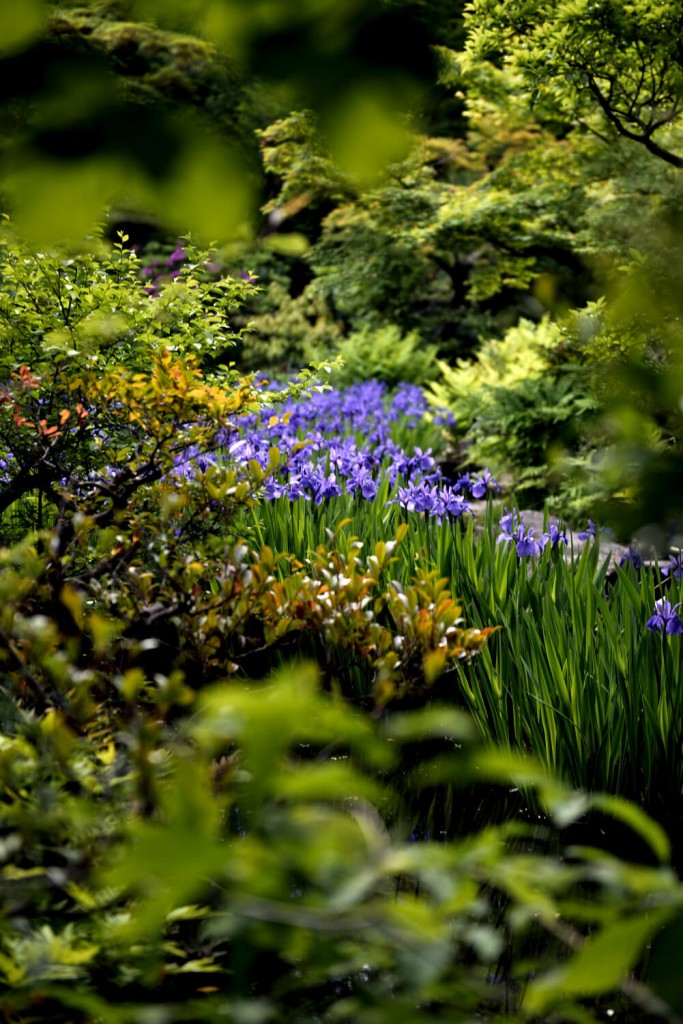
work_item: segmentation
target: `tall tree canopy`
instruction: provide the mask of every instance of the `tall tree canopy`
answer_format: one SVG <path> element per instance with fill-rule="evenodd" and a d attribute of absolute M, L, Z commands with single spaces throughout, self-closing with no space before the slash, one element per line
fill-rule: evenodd
<path fill-rule="evenodd" d="M 683 4 L 674 0 L 639 0 L 629 3 L 618 0 L 473 0 L 467 7 L 467 56 L 471 59 L 486 58 L 515 72 L 535 103 L 571 123 L 582 120 L 598 130 L 601 122 L 674 166 L 683 167 L 683 148 L 672 149 L 668 130 L 678 123 L 683 106 Z"/>

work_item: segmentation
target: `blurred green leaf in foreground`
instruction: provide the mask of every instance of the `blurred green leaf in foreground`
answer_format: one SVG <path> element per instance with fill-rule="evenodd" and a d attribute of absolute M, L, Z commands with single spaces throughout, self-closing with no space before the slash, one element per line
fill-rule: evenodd
<path fill-rule="evenodd" d="M 191 5 L 140 0 L 124 4 L 94 3 L 81 7 L 35 0 L 18 5 L 0 4 L 0 129 L 0 198 L 26 237 L 41 245 L 86 234 L 110 204 L 151 213 L 174 231 L 193 230 L 208 241 L 248 236 L 261 185 L 252 129 L 294 104 L 318 110 L 336 159 L 362 183 L 370 183 L 389 161 L 403 155 L 409 144 L 406 118 L 433 77 L 432 57 L 423 32 L 401 11 L 343 0 L 330 4 L 243 3 L 238 0 L 206 0 Z"/>

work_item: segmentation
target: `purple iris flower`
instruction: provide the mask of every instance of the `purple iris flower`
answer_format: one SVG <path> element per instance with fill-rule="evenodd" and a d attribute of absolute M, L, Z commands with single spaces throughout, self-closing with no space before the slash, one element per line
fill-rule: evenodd
<path fill-rule="evenodd" d="M 496 493 L 500 490 L 498 483 L 486 467 L 482 473 L 478 474 L 471 486 L 471 491 L 472 497 L 479 499 L 483 497 L 489 492 Z"/>
<path fill-rule="evenodd" d="M 466 515 L 472 514 L 472 509 L 470 504 L 457 492 L 457 488 L 445 485 L 440 488 L 439 496 L 445 511 L 449 515 L 456 518 Z"/>
<path fill-rule="evenodd" d="M 648 621 L 646 625 L 647 630 L 654 632 L 664 632 L 669 635 L 679 634 L 683 633 L 683 624 L 676 612 L 680 606 L 680 602 L 672 606 L 668 600 L 663 598 L 655 601 L 655 613 Z"/>
<path fill-rule="evenodd" d="M 586 529 L 577 535 L 578 539 L 582 541 L 586 541 L 590 538 L 591 539 L 595 539 L 596 533 L 596 524 L 590 519 L 587 520 L 588 525 Z"/>
<path fill-rule="evenodd" d="M 426 407 L 424 393 L 419 386 L 411 384 L 402 384 L 397 390 L 392 403 L 396 420 L 400 416 L 411 417 L 415 417 L 418 422 L 422 417 Z"/>
<path fill-rule="evenodd" d="M 287 489 L 285 485 L 278 482 L 272 478 L 269 478 L 266 482 L 264 488 L 264 497 L 268 500 L 274 500 L 287 493 Z"/>
<path fill-rule="evenodd" d="M 540 553 L 541 547 L 533 538 L 533 529 L 530 529 L 525 533 L 523 524 L 519 524 L 512 539 L 516 539 L 516 551 L 519 558 L 528 557 L 534 557 Z"/>
<path fill-rule="evenodd" d="M 199 455 L 196 459 L 196 465 L 200 472 L 205 473 L 209 467 L 216 464 L 216 457 L 213 455 Z"/>
<path fill-rule="evenodd" d="M 297 476 L 290 476 L 287 489 L 287 496 L 291 502 L 298 500 L 299 498 L 303 498 L 306 500 L 310 500 L 305 488 L 305 487 Z"/>
<path fill-rule="evenodd" d="M 628 550 L 621 558 L 619 562 L 619 568 L 623 568 L 630 562 L 636 570 L 642 568 L 643 562 L 642 556 L 636 546 L 629 546 Z M 662 572 L 666 575 L 666 573 L 663 568 Z"/>
<path fill-rule="evenodd" d="M 680 581 L 683 575 L 683 553 L 679 552 L 678 554 L 671 554 L 669 557 L 669 563 L 661 568 L 661 572 L 663 576 L 667 576 L 670 574 L 678 581 Z"/>
<path fill-rule="evenodd" d="M 398 487 L 398 497 L 393 500 L 409 511 L 426 512 L 431 512 L 433 508 L 436 495 L 436 488 L 431 488 L 423 482 L 416 484 L 411 482 L 405 487 Z"/>
<path fill-rule="evenodd" d="M 577 534 L 578 539 L 581 541 L 586 541 L 589 539 L 595 539 L 597 528 L 595 523 L 591 519 L 587 519 L 587 529 Z M 608 527 L 600 527 L 600 532 L 604 533 L 611 536 L 613 533 L 612 529 Z"/>
<path fill-rule="evenodd" d="M 501 517 L 500 524 L 502 531 L 496 542 L 498 543 L 511 541 L 515 543 L 517 554 L 519 558 L 536 556 L 540 553 L 542 545 L 533 539 L 533 529 L 525 530 L 524 524 L 520 521 L 516 510 L 506 511 L 503 517 Z"/>
<path fill-rule="evenodd" d="M 341 489 L 337 483 L 334 472 L 327 477 L 322 473 L 315 491 L 315 501 L 316 505 L 321 504 L 323 500 L 333 497 L 341 495 Z"/>
<path fill-rule="evenodd" d="M 510 511 L 506 508 L 499 522 L 501 530 L 501 534 L 498 538 L 497 543 L 504 541 L 508 541 L 513 539 L 513 533 L 520 522 L 517 511 L 514 509 Z"/>
<path fill-rule="evenodd" d="M 432 469 L 435 465 L 435 460 L 431 453 L 431 448 L 424 453 L 421 448 L 416 446 L 414 452 L 412 459 L 412 464 L 413 468 L 422 472 Z"/>
<path fill-rule="evenodd" d="M 565 533 L 558 523 L 551 523 L 542 535 L 539 543 L 543 549 L 548 543 L 552 548 L 561 543 L 567 544 L 567 538 Z"/>

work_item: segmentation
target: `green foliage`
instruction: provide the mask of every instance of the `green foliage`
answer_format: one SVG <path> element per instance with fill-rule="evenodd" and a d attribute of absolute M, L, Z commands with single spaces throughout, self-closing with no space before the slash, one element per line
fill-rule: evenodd
<path fill-rule="evenodd" d="M 546 319 L 537 325 L 525 320 L 507 332 L 504 338 L 483 341 L 474 360 L 458 359 L 453 367 L 443 361 L 438 364 L 443 378 L 429 387 L 436 403 L 448 408 L 455 414 L 460 429 L 467 430 L 472 426 L 482 405 L 492 401 L 491 393 L 506 387 L 514 388 L 519 384 L 542 377 L 549 367 L 549 354 L 560 338 L 558 326 Z"/>
<path fill-rule="evenodd" d="M 356 194 L 358 189 L 335 165 L 321 143 L 315 117 L 311 111 L 296 111 L 257 132 L 260 143 L 264 169 L 280 179 L 281 185 L 278 196 L 269 200 L 264 211 L 275 215 L 274 220 L 277 225 L 300 210 L 327 200 L 337 201 L 346 199 Z"/>
<path fill-rule="evenodd" d="M 339 344 L 335 353 L 341 358 L 343 365 L 335 378 L 344 383 L 375 379 L 381 380 L 393 387 L 404 381 L 422 385 L 437 375 L 436 347 L 423 344 L 417 330 L 402 336 L 400 329 L 392 324 L 373 330 L 367 327 L 350 335 Z M 318 350 L 315 354 L 320 358 L 322 353 Z"/>
<path fill-rule="evenodd" d="M 591 390 L 598 398 L 601 414 L 596 430 L 602 449 L 599 466 L 603 484 L 603 514 L 610 517 L 626 538 L 645 525 L 660 535 L 658 543 L 669 543 L 672 529 L 677 530 L 683 504 L 680 487 L 681 443 L 683 436 L 680 402 L 682 380 L 681 302 L 676 270 L 681 250 L 681 233 L 676 221 L 670 222 L 670 198 L 666 198 L 664 217 L 653 217 L 641 239 L 643 251 L 631 250 L 628 261 L 621 264 L 609 283 L 608 298 L 570 317 L 566 323 L 570 345 L 589 369 Z"/>
<path fill-rule="evenodd" d="M 134 251 L 125 247 L 128 238 L 124 236 L 112 247 L 93 239 L 88 249 L 34 251 L 12 238 L 6 226 L 0 245 L 2 276 L 0 283 L 0 342 L 3 350 L 0 371 L 4 380 L 26 362 L 37 375 L 49 368 L 58 373 L 66 367 L 101 371 L 113 364 L 141 370 L 149 366 L 153 354 L 163 348 L 184 357 L 193 354 L 204 362 L 224 356 L 240 337 L 229 322 L 255 289 L 249 282 L 211 275 L 204 269 L 211 256 L 187 242 L 187 256 L 177 278 L 164 282 L 153 302 L 144 288 L 140 262 Z"/>
<path fill-rule="evenodd" d="M 262 133 L 265 169 L 278 177 L 278 193 L 265 206 L 270 231 L 286 222 L 289 230 L 300 228 L 312 242 L 304 257 L 314 276 L 314 287 L 353 330 L 396 324 L 405 334 L 417 329 L 423 338 L 438 341 L 442 355 L 471 348 L 478 333 L 506 326 L 518 315 L 523 294 L 540 273 L 556 274 L 557 296 L 574 287 L 566 274 L 576 223 L 583 209 L 583 184 L 571 168 L 571 148 L 540 127 L 530 114 L 514 103 L 509 85 L 503 102 L 470 102 L 467 141 L 418 137 L 408 158 L 391 166 L 376 187 L 360 191 L 350 177 L 342 175 L 325 149 L 314 120 L 308 114 L 293 114 Z"/>
<path fill-rule="evenodd" d="M 511 64 L 498 67 L 473 58 L 479 31 L 486 33 L 473 9 L 468 14 L 470 41 L 467 55 L 439 48 L 441 86 L 456 89 L 465 114 L 459 139 L 416 137 L 413 153 L 392 167 L 374 188 L 362 190 L 332 159 L 315 119 L 309 113 L 292 113 L 262 132 L 264 167 L 277 178 L 277 192 L 266 205 L 268 240 L 305 235 L 311 246 L 295 257 L 295 303 L 317 302 L 332 331 L 341 320 L 346 332 L 395 324 L 405 334 L 417 329 L 425 343 L 436 342 L 442 357 L 452 359 L 476 349 L 478 337 L 497 337 L 523 316 L 538 317 L 546 307 L 560 314 L 597 296 L 591 277 L 612 272 L 608 259 L 623 260 L 630 246 L 653 233 L 646 219 L 659 205 L 674 210 L 678 202 L 676 182 L 655 164 L 648 172 L 648 154 L 633 154 L 628 142 L 607 147 L 603 138 L 570 128 L 558 112 L 541 103 L 530 109 L 521 71 Z M 294 313 L 284 295 L 273 295 L 271 330 L 283 314 L 283 336 Z M 633 194 L 639 195 L 639 217 L 633 215 Z"/>
<path fill-rule="evenodd" d="M 237 357 L 241 366 L 254 370 L 268 365 L 270 372 L 285 371 L 316 361 L 330 360 L 334 358 L 343 334 L 342 324 L 335 320 L 323 296 L 315 286 L 306 287 L 298 296 L 292 297 L 284 283 L 273 280 L 254 305 L 256 313 L 250 318 L 248 331 L 243 334 Z"/>
<path fill-rule="evenodd" d="M 155 299 L 143 289 L 136 255 L 124 248 L 125 238 L 110 251 L 97 242 L 87 251 L 34 253 L 5 234 L 0 245 L 2 276 L 0 284 L 0 377 L 3 381 L 0 411 L 0 447 L 5 481 L 0 501 L 5 538 L 15 529 L 48 524 L 63 503 L 91 488 L 106 498 L 110 468 L 129 473 L 128 488 L 138 472 L 145 482 L 158 477 L 202 435 L 209 447 L 220 424 L 232 412 L 257 400 L 249 382 L 226 368 L 211 379 L 220 380 L 225 392 L 203 381 L 198 361 L 219 359 L 238 336 L 228 321 L 252 289 L 246 282 L 211 278 L 204 269 L 206 255 L 192 250 L 180 276 L 164 285 Z M 216 422 L 203 422 L 194 403 L 205 398 Z M 127 394 L 128 408 L 116 407 L 117 387 Z"/>
<path fill-rule="evenodd" d="M 217 684 L 168 725 L 138 703 L 122 716 L 111 703 L 74 733 L 57 711 L 36 719 L 24 712 L 0 749 L 4 785 L 2 875 L 9 899 L 0 927 L 0 970 L 4 981 L 3 1007 L 17 1022 L 64 1020 L 125 1024 L 154 1016 L 170 1020 L 298 1020 L 314 1011 L 343 1021 L 432 1020 L 436 1009 L 449 1019 L 469 1019 L 478 1011 L 502 1020 L 510 1003 L 524 1016 L 550 1011 L 571 1020 L 585 997 L 624 991 L 643 1009 L 653 995 L 627 976 L 646 944 L 681 904 L 680 886 L 666 864 L 666 843 L 644 815 L 632 819 L 664 862 L 658 868 L 639 868 L 590 851 L 571 861 L 521 849 L 518 842 L 533 844 L 536 830 L 515 824 L 443 844 L 407 840 L 413 814 L 409 795 L 393 791 L 389 773 L 417 740 L 444 752 L 433 761 L 427 749 L 413 785 L 434 787 L 436 776 L 464 787 L 475 778 L 503 784 L 523 773 L 525 786 L 537 786 L 548 808 L 565 827 L 583 807 L 528 760 L 489 756 L 470 742 L 465 721 L 450 709 L 387 716 L 381 724 L 321 692 L 311 665 L 299 665 L 259 685 Z M 584 961 L 593 954 L 611 965 L 603 973 L 586 975 Z M 486 980 L 506 960 L 500 986 Z"/>
<path fill-rule="evenodd" d="M 328 136 L 339 161 L 367 179 L 410 145 L 403 114 L 418 104 L 420 85 L 431 73 L 432 63 L 426 41 L 407 13 L 387 12 L 378 5 L 359 11 L 355 4 L 341 0 L 328 10 L 316 5 L 274 11 L 261 4 L 196 3 L 189 12 L 186 5 L 133 0 L 129 3 L 84 5 L 37 2 L 4 14 L 2 76 L 3 172 L 0 187 L 5 202 L 25 233 L 44 246 L 67 238 L 81 240 L 113 202 L 149 212 L 176 231 L 195 230 L 207 240 L 249 236 L 259 186 L 251 129 L 282 108 L 282 96 L 299 96 L 298 102 L 318 109 L 328 126 Z M 376 44 L 387 32 L 412 43 L 377 55 Z M 358 131 L 364 135 L 362 166 L 356 160 Z M 262 88 L 244 83 L 247 72 Z"/>
<path fill-rule="evenodd" d="M 523 320 L 501 339 L 483 342 L 474 361 L 459 360 L 454 368 L 440 361 L 441 379 L 430 386 L 435 404 L 447 407 L 454 414 L 468 464 L 476 467 L 487 465 L 495 475 L 507 477 L 516 493 L 532 491 L 532 500 L 540 495 L 542 500 L 550 491 L 553 469 L 547 465 L 551 457 L 559 458 L 567 450 L 577 452 L 582 441 L 582 421 L 597 409 L 597 399 L 590 393 L 584 367 L 561 356 L 562 333 L 558 325 L 546 319 L 537 324 Z M 574 508 L 581 497 L 574 495 Z M 569 514 L 573 510 L 565 506 L 564 511 Z"/>
<path fill-rule="evenodd" d="M 116 18 L 116 4 L 107 13 L 102 4 L 68 7 L 57 3 L 51 12 L 49 24 L 50 35 L 58 40 L 61 46 L 71 50 L 103 55 L 117 77 L 118 90 L 132 106 L 151 105 L 166 111 L 172 108 L 195 111 L 203 118 L 210 117 L 222 133 L 235 135 L 246 151 L 248 144 L 250 89 L 235 66 L 206 41 L 195 36 L 163 31 L 151 24 L 127 20 L 120 6 L 119 10 L 123 17 Z"/>
<path fill-rule="evenodd" d="M 504 65 L 517 75 L 534 102 L 569 123 L 586 118 L 590 124 L 608 128 L 644 146 L 651 154 L 677 167 L 683 166 L 683 159 L 668 148 L 668 127 L 679 119 L 683 68 L 678 43 L 683 13 L 679 2 L 662 3 L 657 0 L 639 0 L 630 4 L 604 0 L 596 4 L 587 0 L 569 0 L 559 3 L 542 0 L 476 0 L 467 7 L 466 19 L 467 39 L 466 54 L 469 61 L 485 59 Z"/>

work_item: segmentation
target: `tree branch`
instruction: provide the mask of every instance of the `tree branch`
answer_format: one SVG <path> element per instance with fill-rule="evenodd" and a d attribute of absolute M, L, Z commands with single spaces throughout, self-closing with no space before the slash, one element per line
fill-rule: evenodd
<path fill-rule="evenodd" d="M 607 118 L 616 128 L 621 135 L 644 146 L 649 152 L 676 168 L 683 168 L 683 158 L 659 145 L 648 133 L 640 134 L 631 131 L 623 124 L 610 105 L 608 101 L 593 78 L 589 78 L 588 82 L 590 90 Z"/>

